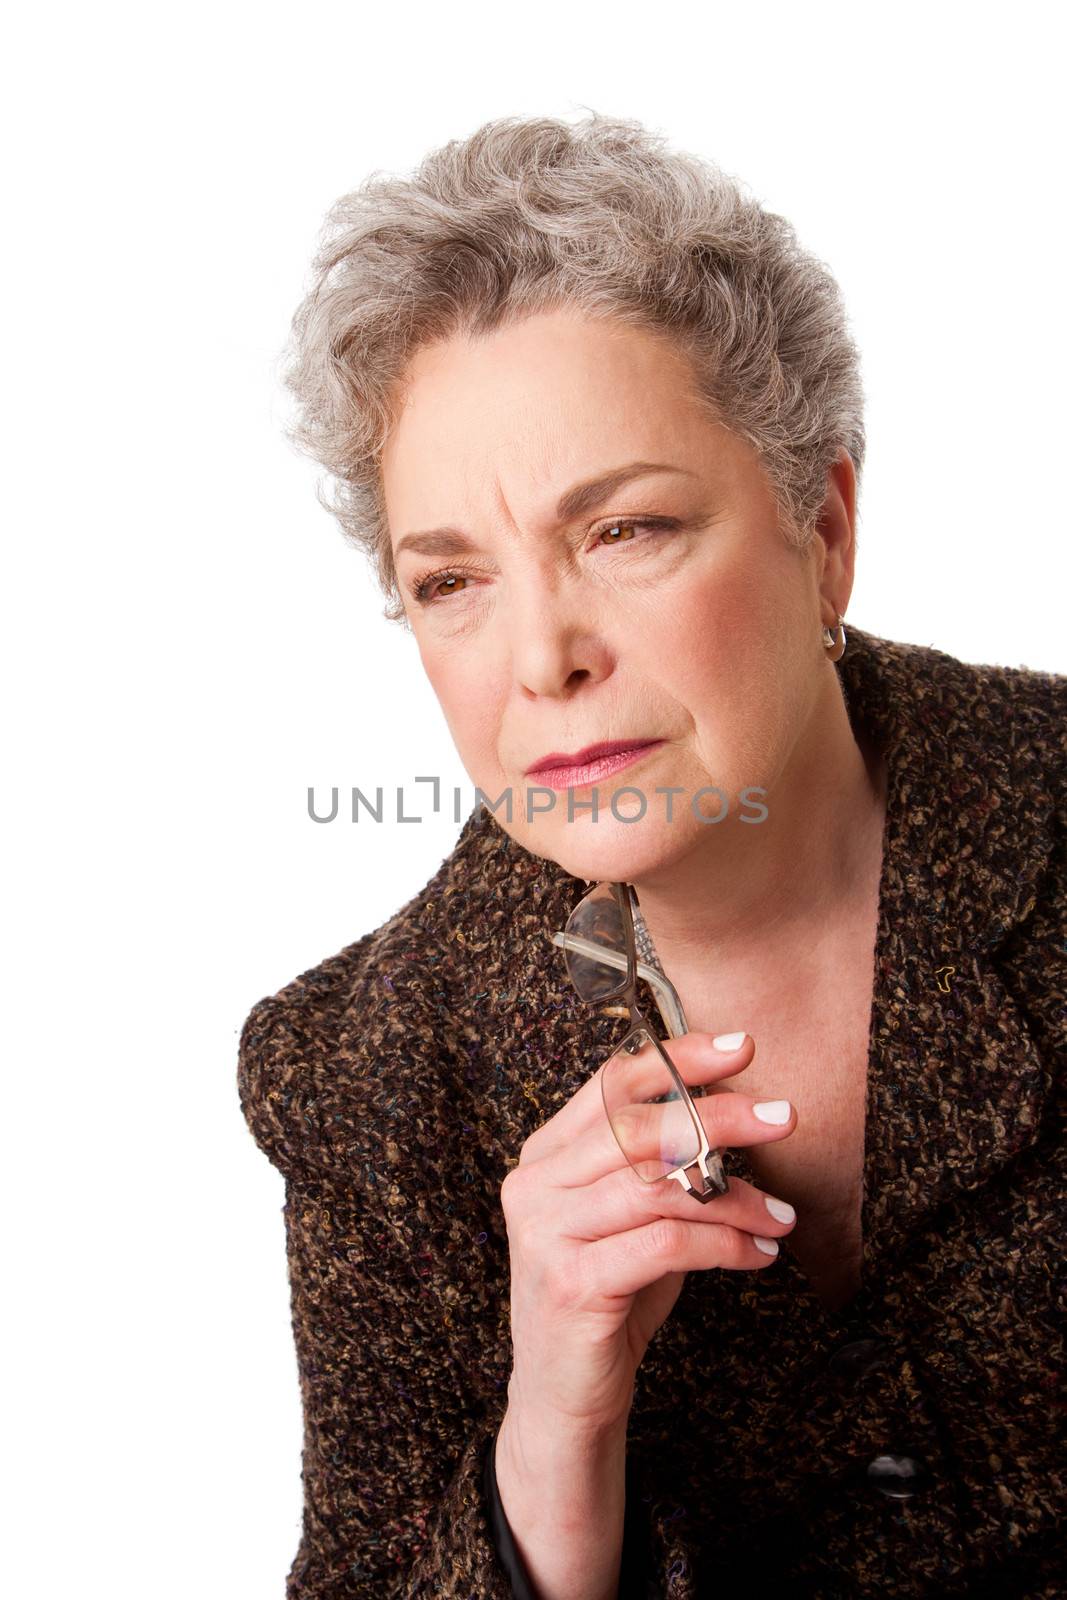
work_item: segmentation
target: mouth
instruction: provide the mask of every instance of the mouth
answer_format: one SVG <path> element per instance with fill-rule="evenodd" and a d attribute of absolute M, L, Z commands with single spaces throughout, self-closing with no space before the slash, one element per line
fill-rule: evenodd
<path fill-rule="evenodd" d="M 664 739 L 607 741 L 588 746 L 570 756 L 554 751 L 527 769 L 526 776 L 537 779 L 538 784 L 557 790 L 578 787 L 599 781 L 628 766 L 664 743 Z"/>

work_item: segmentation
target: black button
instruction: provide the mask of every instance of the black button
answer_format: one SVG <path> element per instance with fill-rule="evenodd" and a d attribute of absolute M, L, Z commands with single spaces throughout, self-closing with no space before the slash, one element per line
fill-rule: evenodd
<path fill-rule="evenodd" d="M 902 1454 L 887 1453 L 876 1456 L 868 1465 L 866 1471 L 868 1484 L 887 1498 L 900 1501 L 909 1499 L 928 1486 L 929 1475 L 922 1461 L 917 1458 Z"/>
<path fill-rule="evenodd" d="M 837 1379 L 843 1382 L 852 1382 L 885 1365 L 889 1359 L 890 1347 L 886 1340 L 871 1337 L 848 1342 L 839 1346 L 831 1355 L 827 1363 L 827 1370 Z"/>

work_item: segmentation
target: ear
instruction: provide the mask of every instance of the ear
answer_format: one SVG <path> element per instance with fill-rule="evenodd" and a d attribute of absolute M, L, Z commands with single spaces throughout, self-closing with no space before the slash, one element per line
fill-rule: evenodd
<path fill-rule="evenodd" d="M 846 613 L 854 581 L 855 545 L 856 481 L 854 464 L 847 450 L 843 446 L 827 474 L 826 496 L 816 525 L 816 535 L 823 545 L 822 569 L 819 581 L 821 620 L 832 629 L 836 624 L 837 616 Z"/>

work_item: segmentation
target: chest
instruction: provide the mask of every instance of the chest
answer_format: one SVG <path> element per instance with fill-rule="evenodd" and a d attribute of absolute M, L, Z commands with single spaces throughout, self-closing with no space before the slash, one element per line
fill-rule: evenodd
<path fill-rule="evenodd" d="M 787 1245 L 811 1281 L 812 1290 L 829 1309 L 836 1309 L 859 1289 L 863 1239 L 861 1225 L 865 1138 L 866 1038 L 829 1075 L 819 1079 L 794 1079 L 788 1093 L 797 1109 L 797 1127 L 789 1139 L 780 1143 L 747 1147 L 745 1153 L 758 1183 L 768 1193 L 789 1201 L 798 1214 Z"/>
<path fill-rule="evenodd" d="M 751 1030 L 758 1052 L 749 1068 L 726 1081 L 731 1089 L 763 1099 L 790 1098 L 797 1110 L 797 1126 L 787 1140 L 746 1146 L 744 1156 L 764 1191 L 792 1203 L 798 1219 L 787 1246 L 809 1278 L 813 1291 L 828 1309 L 837 1309 L 859 1289 L 863 1241 L 861 1227 L 866 1121 L 867 1074 L 872 998 L 872 973 L 866 963 L 856 963 L 813 1008 L 798 1009 L 785 1018 L 755 1017 Z"/>

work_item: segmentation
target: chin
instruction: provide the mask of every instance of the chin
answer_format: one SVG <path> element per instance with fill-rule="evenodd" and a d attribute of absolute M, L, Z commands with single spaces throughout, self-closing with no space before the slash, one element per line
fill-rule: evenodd
<path fill-rule="evenodd" d="M 644 876 L 668 866 L 685 853 L 690 843 L 683 830 L 670 827 L 663 820 L 626 823 L 601 817 L 595 824 L 590 817 L 578 818 L 572 823 L 529 830 L 529 836 L 520 841 L 525 849 L 554 862 L 573 877 L 588 881 L 637 882 Z"/>

